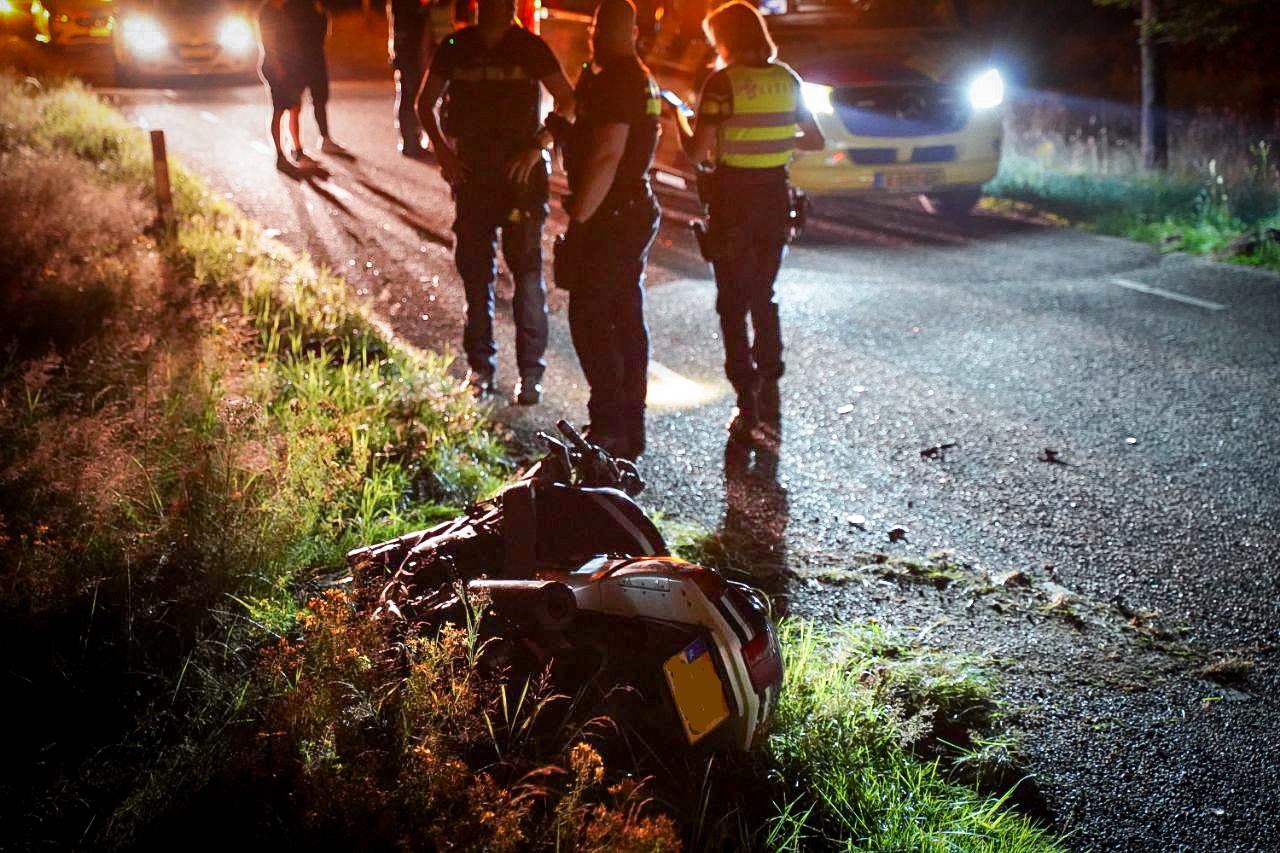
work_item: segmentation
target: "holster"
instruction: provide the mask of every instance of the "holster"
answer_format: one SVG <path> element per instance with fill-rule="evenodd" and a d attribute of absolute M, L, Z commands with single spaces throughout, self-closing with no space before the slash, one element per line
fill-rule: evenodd
<path fill-rule="evenodd" d="M 553 283 L 557 288 L 571 292 L 580 284 L 584 267 L 581 251 L 580 238 L 575 239 L 566 232 L 557 236 L 554 242 L 552 267 Z"/>
<path fill-rule="evenodd" d="M 694 218 L 689 221 L 689 226 L 696 239 L 702 258 L 709 263 L 714 263 L 722 256 L 722 241 L 718 240 L 716 234 L 707 218 Z"/>
<path fill-rule="evenodd" d="M 789 243 L 799 239 L 804 233 L 807 223 L 811 203 L 806 193 L 802 190 L 793 186 L 789 188 L 791 205 L 790 205 L 787 241 Z"/>

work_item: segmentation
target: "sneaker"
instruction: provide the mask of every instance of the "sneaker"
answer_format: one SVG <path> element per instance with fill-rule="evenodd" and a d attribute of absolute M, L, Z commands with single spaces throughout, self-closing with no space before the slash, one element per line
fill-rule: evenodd
<path fill-rule="evenodd" d="M 294 160 L 296 167 L 302 170 L 314 170 L 319 168 L 320 164 L 301 149 L 294 150 Z"/>
<path fill-rule="evenodd" d="M 472 370 L 469 374 L 467 380 L 467 387 L 471 394 L 479 401 L 495 395 L 497 390 L 495 379 L 493 375 Z"/>
<path fill-rule="evenodd" d="M 517 381 L 514 391 L 513 400 L 516 405 L 529 406 L 539 404 L 544 390 L 540 380 L 532 378 L 522 378 Z"/>
<path fill-rule="evenodd" d="M 276 160 L 276 166 L 277 170 L 290 174 L 294 173 L 296 169 L 295 165 L 282 153 L 277 155 Z"/>

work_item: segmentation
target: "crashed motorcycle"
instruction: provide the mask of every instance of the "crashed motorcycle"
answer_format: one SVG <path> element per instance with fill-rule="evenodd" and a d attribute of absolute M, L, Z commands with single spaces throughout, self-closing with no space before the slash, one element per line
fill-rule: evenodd
<path fill-rule="evenodd" d="M 781 652 L 764 595 L 751 587 L 671 555 L 661 533 L 633 500 L 645 486 L 632 462 L 614 458 L 560 420 L 558 437 L 540 434 L 549 451 L 519 482 L 449 522 L 349 552 L 350 565 L 388 578 L 379 595 L 375 617 L 401 621 L 408 627 L 441 621 L 467 599 L 482 599 L 498 627 L 492 632 L 503 655 L 533 673 L 556 666 L 590 670 L 590 678 L 619 681 L 640 692 L 644 716 L 690 745 L 748 749 L 769 720 L 783 677 Z"/>

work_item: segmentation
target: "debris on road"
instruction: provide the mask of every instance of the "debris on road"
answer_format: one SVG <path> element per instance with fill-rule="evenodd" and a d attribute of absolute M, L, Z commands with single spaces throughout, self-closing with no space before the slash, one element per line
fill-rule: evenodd
<path fill-rule="evenodd" d="M 859 514 L 849 515 L 847 522 L 851 525 L 865 530 L 866 521 L 866 517 Z"/>
<path fill-rule="evenodd" d="M 991 579 L 996 586 L 1003 587 L 1029 587 L 1031 584 L 1030 579 L 1024 571 L 1020 570 L 1015 570 L 995 575 Z"/>
<path fill-rule="evenodd" d="M 837 414 L 843 415 L 848 414 L 853 412 L 855 408 L 853 404 L 845 404 L 837 408 Z"/>
<path fill-rule="evenodd" d="M 958 447 L 958 442 L 949 442 L 925 448 L 920 451 L 920 458 L 923 460 L 932 460 L 945 461 L 947 451 Z"/>
<path fill-rule="evenodd" d="M 893 543 L 901 541 L 907 541 L 907 531 L 904 527 L 896 526 L 888 531 L 888 539 L 890 543 Z"/>
<path fill-rule="evenodd" d="M 1068 464 L 1060 458 L 1059 451 L 1049 448 L 1044 448 L 1039 458 L 1041 461 L 1050 464 L 1064 465 Z"/>

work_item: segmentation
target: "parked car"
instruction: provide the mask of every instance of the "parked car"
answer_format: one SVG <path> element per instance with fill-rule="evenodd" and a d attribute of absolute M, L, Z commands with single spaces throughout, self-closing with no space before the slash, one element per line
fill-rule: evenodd
<path fill-rule="evenodd" d="M 769 22 L 783 60 L 793 65 L 805 81 L 804 98 L 828 141 L 824 151 L 799 153 L 791 168 L 794 183 L 815 196 L 875 193 L 926 194 L 943 213 L 967 214 L 980 197 L 980 187 L 997 173 L 1001 145 L 1004 84 L 1000 74 L 971 43 L 950 0 L 765 0 L 771 5 Z"/>
<path fill-rule="evenodd" d="M 115 4 L 110 0 L 36 0 L 30 3 L 31 24 L 37 41 L 56 46 L 107 44 L 111 41 L 114 22 Z"/>
<path fill-rule="evenodd" d="M 1004 83 L 999 72 L 965 29 L 952 0 L 759 0 L 782 59 L 805 79 L 804 98 L 827 140 L 825 150 L 798 153 L 791 166 L 792 183 L 813 197 L 875 195 L 925 195 L 942 214 L 967 214 L 980 197 L 980 187 L 997 172 L 1001 146 Z M 653 21 L 640 20 L 640 32 L 647 35 L 645 59 L 663 86 L 693 104 L 715 60 L 699 28 L 707 7 L 706 0 L 672 0 L 663 4 L 643 4 L 648 11 L 666 10 Z M 585 32 L 592 0 L 545 0 L 551 14 L 542 31 L 570 67 L 585 58 Z M 662 143 L 660 166 L 687 173 L 689 168 L 676 143 L 677 134 L 670 127 Z"/>
<path fill-rule="evenodd" d="M 123 0 L 119 4 L 114 35 L 114 54 L 118 80 L 128 80 L 146 76 L 180 75 L 247 74 L 256 68 L 259 52 L 255 18 L 249 5 L 231 0 Z"/>

